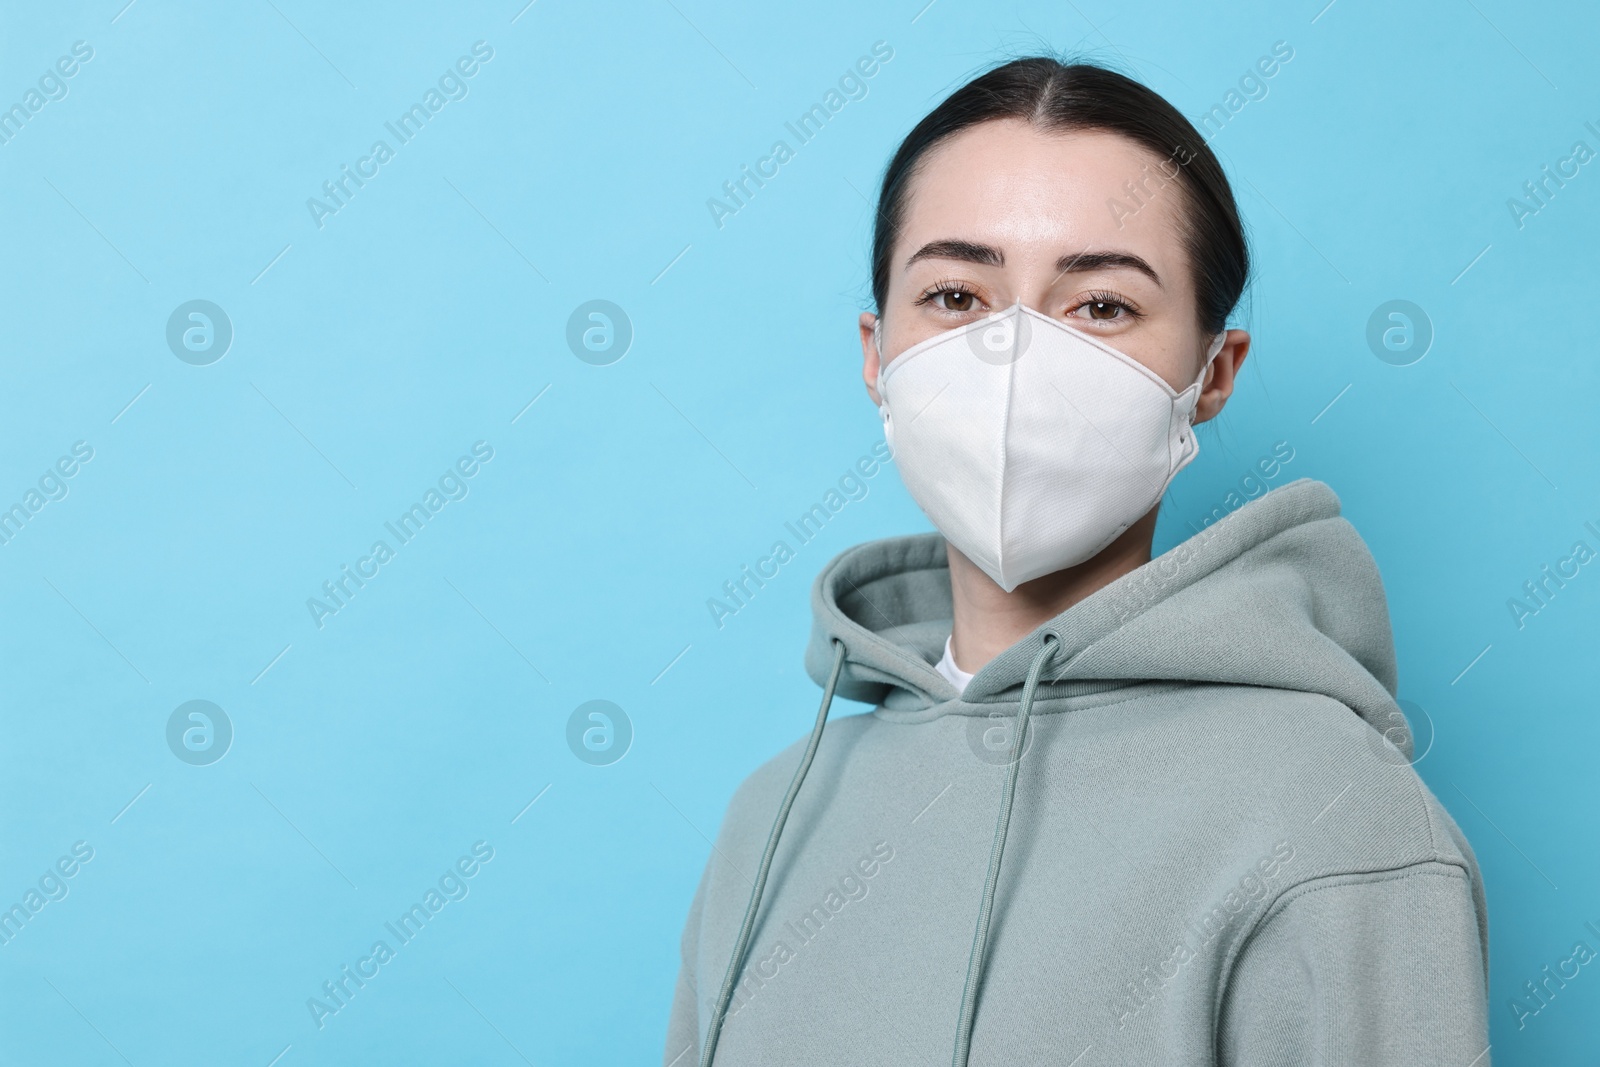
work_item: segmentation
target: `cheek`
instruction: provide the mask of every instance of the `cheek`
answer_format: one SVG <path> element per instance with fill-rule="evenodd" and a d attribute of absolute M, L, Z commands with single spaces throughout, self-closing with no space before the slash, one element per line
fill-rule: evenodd
<path fill-rule="evenodd" d="M 930 305 L 915 304 L 926 286 L 913 287 L 908 286 L 903 289 L 892 288 L 888 298 L 888 306 L 893 310 L 883 318 L 877 340 L 880 363 L 880 372 L 907 350 L 945 331 L 958 323 L 937 320 L 933 316 L 939 313 Z"/>
<path fill-rule="evenodd" d="M 911 349 L 969 324 L 970 319 L 965 318 L 949 322 L 932 321 L 920 315 L 903 315 L 892 329 L 885 328 L 880 367 L 880 376 L 892 365 L 898 362 Z M 912 309 L 920 313 L 924 309 Z"/>
<path fill-rule="evenodd" d="M 1201 352 L 1200 339 L 1192 328 L 1180 328 L 1174 323 L 1157 323 L 1129 335 L 1121 344 L 1113 342 L 1113 346 L 1154 372 L 1175 392 L 1181 392 L 1192 384 L 1200 374 Z"/>

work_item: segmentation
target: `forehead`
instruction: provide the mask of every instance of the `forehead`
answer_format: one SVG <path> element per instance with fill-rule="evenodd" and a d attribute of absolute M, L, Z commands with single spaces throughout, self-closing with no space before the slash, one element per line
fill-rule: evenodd
<path fill-rule="evenodd" d="M 1053 259 L 1062 252 L 1114 248 L 1132 251 L 1150 261 L 1164 278 L 1180 273 L 1183 196 L 1179 182 L 1163 177 L 1163 159 L 1124 136 L 1104 131 L 1051 132 L 1017 119 L 984 122 L 945 139 L 924 155 L 911 181 L 895 253 L 896 272 L 903 267 L 906 256 L 929 240 L 956 238 L 980 241 L 1021 256 L 1033 251 Z M 1176 164 L 1165 163 L 1167 174 Z"/>

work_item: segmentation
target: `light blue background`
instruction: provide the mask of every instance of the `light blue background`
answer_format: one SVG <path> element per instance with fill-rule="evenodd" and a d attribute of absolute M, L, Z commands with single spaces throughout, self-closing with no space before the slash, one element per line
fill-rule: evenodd
<path fill-rule="evenodd" d="M 80 439 L 95 456 L 1 551 L 0 904 L 10 904 L 79 839 L 95 856 L 0 954 L 0 1062 L 96 1064 L 641 1063 L 659 1058 L 685 912 L 728 797 L 742 776 L 808 728 L 819 693 L 801 669 L 811 576 L 833 553 L 867 539 L 928 528 L 889 468 L 719 631 L 705 605 L 881 436 L 859 381 L 854 316 L 867 305 L 869 199 L 891 150 L 921 115 L 977 68 L 1011 53 L 1076 48 L 1127 67 L 1196 118 L 1280 39 L 1295 55 L 1212 141 L 1236 183 L 1258 261 L 1254 295 L 1236 319 L 1257 337 L 1238 395 L 1170 494 L 1158 550 L 1213 508 L 1279 440 L 1296 452 L 1279 477 L 1327 480 L 1378 558 L 1391 600 L 1404 697 L 1427 710 L 1438 739 L 1418 768 L 1474 842 L 1492 906 L 1492 1059 L 1501 1064 L 1577 1064 L 1592 1053 L 1600 971 L 1591 964 L 1520 1031 L 1507 1001 L 1600 921 L 1593 678 L 1600 565 L 1590 565 L 1519 631 L 1505 602 L 1599 521 L 1595 343 L 1600 164 L 1590 164 L 1519 230 L 1505 202 L 1600 122 L 1596 12 L 1584 4 L 1443 3 L 1062 3 L 730 4 L 700 0 L 353 6 L 278 0 L 212 6 L 114 1 L 7 6 L 0 41 L 0 105 L 16 100 L 79 39 L 95 56 L 0 152 L 4 374 L 0 395 L 0 504 L 10 505 Z M 479 839 L 496 850 L 469 887 L 319 1032 L 305 1003 Z M 320 631 L 304 605 L 477 440 L 495 458 Z M 495 53 L 452 101 L 320 230 L 304 204 L 480 39 Z M 895 54 L 828 126 L 720 230 L 705 205 L 881 39 Z M 198 297 L 225 307 L 237 334 L 225 359 L 203 368 L 175 359 L 163 336 L 172 309 Z M 164 741 L 167 716 L 191 698 L 219 703 L 237 731 L 227 757 L 205 768 L 179 762 Z M 607 768 L 580 763 L 564 741 L 569 712 L 600 697 L 624 707 L 636 732 L 631 752 Z M 1368 314 L 1391 298 L 1421 304 L 1437 332 L 1427 357 L 1403 368 L 1378 360 L 1364 341 Z M 623 306 L 637 334 L 625 359 L 602 367 L 577 360 L 563 338 L 572 309 L 597 297 Z"/>

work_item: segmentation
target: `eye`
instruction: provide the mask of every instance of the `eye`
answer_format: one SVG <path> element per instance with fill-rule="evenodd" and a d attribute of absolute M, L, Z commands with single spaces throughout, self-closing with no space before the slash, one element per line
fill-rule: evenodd
<path fill-rule="evenodd" d="M 954 315 L 965 315 L 977 310 L 982 306 L 982 301 L 977 294 L 962 282 L 942 281 L 931 286 L 920 295 L 914 303 L 918 306 L 932 304 L 935 309 Z"/>
<path fill-rule="evenodd" d="M 1102 322 L 1112 322 L 1140 317 L 1141 313 L 1130 301 L 1116 294 L 1108 292 L 1093 292 L 1086 295 L 1082 302 L 1069 309 L 1068 315 L 1091 321 Z"/>

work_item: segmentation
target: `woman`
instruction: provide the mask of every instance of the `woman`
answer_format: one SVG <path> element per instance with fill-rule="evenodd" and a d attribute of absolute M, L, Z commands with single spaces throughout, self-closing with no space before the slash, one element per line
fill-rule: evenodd
<path fill-rule="evenodd" d="M 1305 478 L 1269 492 L 1153 561 L 1150 552 L 1159 502 L 1173 475 L 1197 454 L 1192 425 L 1215 418 L 1230 397 L 1251 338 L 1225 326 L 1249 275 L 1246 247 L 1232 189 L 1193 125 L 1150 89 L 1108 70 L 1032 57 L 1002 65 L 955 92 L 912 131 L 886 170 L 875 224 L 872 313 L 860 317 L 865 379 L 903 479 L 940 534 L 890 538 L 844 551 L 817 577 L 808 670 L 825 690 L 813 733 L 750 775 L 734 796 L 689 913 L 665 1059 L 670 1064 L 1016 1064 L 1486 1064 L 1486 907 L 1476 862 L 1462 834 L 1411 768 L 1384 592 L 1373 560 L 1326 485 Z M 834 693 L 877 706 L 823 728 Z"/>

